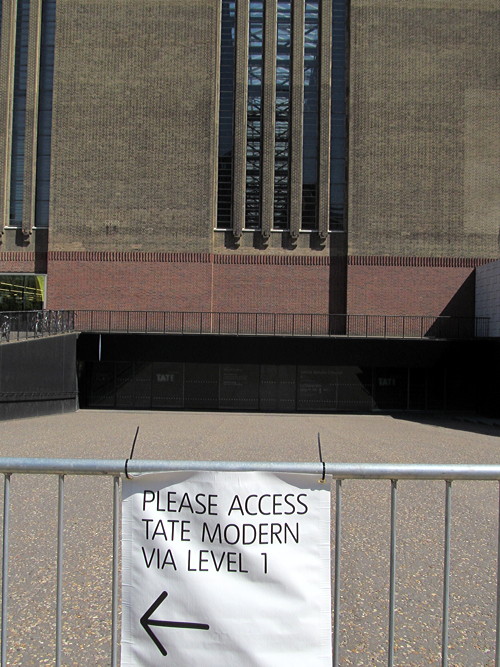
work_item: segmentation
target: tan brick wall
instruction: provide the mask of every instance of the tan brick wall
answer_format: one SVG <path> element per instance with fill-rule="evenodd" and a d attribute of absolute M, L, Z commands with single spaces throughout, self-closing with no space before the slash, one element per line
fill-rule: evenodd
<path fill-rule="evenodd" d="M 218 0 L 58 0 L 52 154 L 51 249 L 188 250 L 208 250 L 212 226 L 213 179 L 217 56 Z"/>
<path fill-rule="evenodd" d="M 349 250 L 350 254 L 367 255 L 450 257 L 497 257 L 500 219 L 500 152 L 490 148 L 498 145 L 497 120 L 491 115 L 500 90 L 499 51 L 500 5 L 494 0 L 352 0 L 351 4 Z M 488 167 L 486 180 L 480 174 L 485 162 Z"/>
<path fill-rule="evenodd" d="M 297 242 L 274 232 L 267 242 L 245 233 L 237 243 L 229 233 L 213 232 L 217 118 L 218 0 L 58 0 L 53 128 L 52 189 L 48 291 L 49 307 L 236 311 L 343 312 L 345 236 L 334 234 L 323 244 L 316 235 L 301 234 Z M 351 0 L 350 123 L 348 251 L 354 259 L 348 269 L 347 312 L 437 314 L 452 305 L 464 314 L 470 313 L 470 277 L 477 262 L 498 257 L 500 191 L 498 29 L 500 25 L 499 0 Z M 24 247 L 13 230 L 6 230 L 0 258 L 4 271 L 28 270 L 45 246 L 38 231 Z M 380 264 L 360 261 L 372 257 L 386 259 Z"/>
<path fill-rule="evenodd" d="M 292 244 L 287 234 L 275 234 L 265 243 L 260 235 L 246 234 L 236 244 L 233 237 L 228 245 L 225 232 L 215 232 L 215 187 L 217 156 L 217 137 L 219 4 L 217 0 L 85 0 L 60 0 L 58 4 L 52 154 L 51 250 L 118 250 L 180 252 L 217 252 L 267 254 L 329 255 L 330 239 L 320 241 L 317 235 L 304 234 Z M 332 246 L 345 248 L 344 239 L 334 236 Z"/>

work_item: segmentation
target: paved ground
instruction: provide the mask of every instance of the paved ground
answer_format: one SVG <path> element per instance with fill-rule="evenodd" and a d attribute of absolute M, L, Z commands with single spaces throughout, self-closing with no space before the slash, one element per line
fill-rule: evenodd
<path fill-rule="evenodd" d="M 455 420 L 422 420 L 376 416 L 328 415 L 255 415 L 243 414 L 80 411 L 74 414 L 1 423 L 0 456 L 127 458 L 137 425 L 141 426 L 135 458 L 176 459 L 317 461 L 317 435 L 320 431 L 325 461 L 374 462 L 499 463 L 500 427 Z M 64 665 L 109 665 L 111 514 L 112 481 L 106 478 L 68 477 L 66 481 L 63 659 Z M 344 481 L 343 512 L 341 631 L 341 665 L 386 665 L 388 583 L 390 482 Z M 45 476 L 12 476 L 9 638 L 8 665 L 54 664 L 54 603 L 57 479 Z M 439 665 L 443 546 L 444 482 L 400 482 L 398 505 L 398 573 L 395 664 L 400 665 Z M 454 483 L 453 488 L 450 666 L 494 665 L 494 638 L 498 504 L 497 483 Z"/>

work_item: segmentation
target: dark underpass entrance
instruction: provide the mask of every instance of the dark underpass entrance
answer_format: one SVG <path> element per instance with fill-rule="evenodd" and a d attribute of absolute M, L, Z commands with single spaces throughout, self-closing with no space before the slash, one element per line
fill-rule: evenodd
<path fill-rule="evenodd" d="M 176 336 L 129 334 L 81 334 L 78 345 L 80 406 L 91 408 L 139 409 L 236 410 L 275 412 L 362 412 L 404 410 L 476 410 L 483 393 L 482 366 L 478 361 L 478 341 L 345 340 L 339 339 L 285 339 L 220 336 Z"/>

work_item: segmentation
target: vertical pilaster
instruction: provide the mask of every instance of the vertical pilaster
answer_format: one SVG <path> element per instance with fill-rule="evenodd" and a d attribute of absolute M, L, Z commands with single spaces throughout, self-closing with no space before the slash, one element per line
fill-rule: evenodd
<path fill-rule="evenodd" d="M 301 225 L 302 209 L 303 165 L 303 108 L 304 86 L 304 0 L 292 0 L 292 40 L 291 73 L 290 127 L 290 185 L 289 189 L 290 199 L 289 207 L 290 215 L 290 234 L 292 238 L 298 238 Z"/>
<path fill-rule="evenodd" d="M 11 164 L 12 130 L 13 98 L 15 58 L 16 34 L 17 4 L 16 0 L 3 0 L 2 15 L 2 21 L 0 41 L 0 238 L 5 227 L 9 225 L 10 205 L 10 180 Z"/>
<path fill-rule="evenodd" d="M 266 0 L 264 4 L 264 40 L 263 96 L 262 109 L 262 190 L 261 213 L 261 232 L 263 237 L 269 237 L 274 217 L 275 130 L 276 98 L 276 64 L 277 24 L 277 0 Z"/>
<path fill-rule="evenodd" d="M 234 151 L 233 174 L 233 233 L 235 237 L 240 237 L 245 223 L 246 162 L 247 132 L 248 74 L 249 17 L 249 0 L 236 0 L 236 48 L 235 81 L 234 126 Z"/>
<path fill-rule="evenodd" d="M 331 65 L 332 43 L 332 0 L 322 0 L 320 14 L 320 60 L 319 113 L 319 140 L 318 171 L 318 231 L 321 238 L 326 239 L 328 235 L 329 223 L 330 191 L 330 148 L 331 126 Z"/>
<path fill-rule="evenodd" d="M 42 0 L 31 0 L 30 6 L 29 39 L 27 78 L 26 107 L 25 144 L 22 231 L 25 238 L 31 234 L 35 221 L 36 180 L 37 166 L 38 109 L 41 44 Z"/>

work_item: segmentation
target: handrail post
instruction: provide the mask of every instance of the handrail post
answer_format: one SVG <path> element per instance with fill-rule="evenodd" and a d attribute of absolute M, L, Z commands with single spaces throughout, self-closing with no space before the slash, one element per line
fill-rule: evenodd
<path fill-rule="evenodd" d="M 442 667 L 447 667 L 448 663 L 449 620 L 449 601 L 450 561 L 451 531 L 451 481 L 446 479 L 445 508 L 445 524 L 444 547 L 444 561 L 443 584 L 443 601 L 442 624 L 442 644 L 441 663 Z"/>
<path fill-rule="evenodd" d="M 336 483 L 335 525 L 335 546 L 334 569 L 334 591 L 333 632 L 333 667 L 338 667 L 339 663 L 340 625 L 341 577 L 341 556 L 342 524 L 342 480 L 337 478 Z"/>
<path fill-rule="evenodd" d="M 7 472 L 4 476 L 4 496 L 3 519 L 2 572 L 2 598 L 1 605 L 2 609 L 1 630 L 1 663 L 2 667 L 6 665 L 7 654 L 8 606 L 8 586 L 9 542 L 10 495 L 10 482 L 11 474 Z"/>
<path fill-rule="evenodd" d="M 64 542 L 64 474 L 58 475 L 58 483 L 57 542 L 57 565 L 56 588 L 56 650 L 55 661 L 56 667 L 59 667 L 61 663 L 61 647 L 62 625 L 62 600 L 63 578 Z"/>
<path fill-rule="evenodd" d="M 394 661 L 394 633 L 395 611 L 395 597 L 396 575 L 396 522 L 397 500 L 397 479 L 391 480 L 391 505 L 390 528 L 390 571 L 389 594 L 389 620 L 388 643 L 388 667 L 393 667 Z"/>
<path fill-rule="evenodd" d="M 118 564 L 119 556 L 120 531 L 119 524 L 119 512 L 120 500 L 119 496 L 120 476 L 113 476 L 113 540 L 112 549 L 113 553 L 112 562 L 112 617 L 111 640 L 111 667 L 116 667 L 117 663 L 117 651 L 118 641 L 117 637 L 118 627 L 118 600 L 119 578 Z"/>

